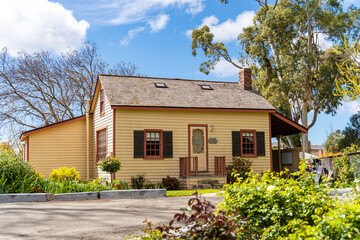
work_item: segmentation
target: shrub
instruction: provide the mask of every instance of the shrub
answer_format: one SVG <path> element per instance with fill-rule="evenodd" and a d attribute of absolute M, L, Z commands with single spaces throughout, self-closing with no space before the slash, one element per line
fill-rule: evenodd
<path fill-rule="evenodd" d="M 322 185 L 316 185 L 313 176 L 305 173 L 306 164 L 301 166 L 301 172 L 294 174 L 298 176 L 297 180 L 291 178 L 283 178 L 282 176 L 287 174 L 287 172 L 277 173 L 264 172 L 262 176 L 251 173 L 248 178 L 244 181 L 239 178 L 233 185 L 226 185 L 225 198 L 221 205 L 228 213 L 238 212 L 237 219 L 240 220 L 247 216 L 247 223 L 243 225 L 242 232 L 239 233 L 239 238 L 260 239 L 276 239 L 287 235 L 293 233 L 293 229 L 287 227 L 290 222 L 295 221 L 302 221 L 312 225 L 332 208 L 332 202 L 327 196 L 327 192 Z"/>
<path fill-rule="evenodd" d="M 111 184 L 113 190 L 124 190 L 129 189 L 128 183 L 124 180 L 116 180 L 112 182 L 112 186 Z"/>
<path fill-rule="evenodd" d="M 168 190 L 180 190 L 180 184 L 179 180 L 175 177 L 170 177 L 169 174 L 166 178 L 162 178 L 162 185 Z"/>
<path fill-rule="evenodd" d="M 71 168 L 65 167 L 61 167 L 57 169 L 53 169 L 52 173 L 50 175 L 50 179 L 53 181 L 61 182 L 62 181 L 79 181 L 80 179 L 80 175 L 78 171 L 76 171 L 76 168 L 72 167 Z"/>
<path fill-rule="evenodd" d="M 98 191 L 111 190 L 111 186 L 110 185 L 106 186 L 98 184 L 77 182 L 65 180 L 61 181 L 57 181 L 45 180 L 43 188 L 44 188 L 44 192 L 48 193 L 52 193 L 56 194 L 60 193 L 64 193 L 85 192 L 94 192 Z"/>
<path fill-rule="evenodd" d="M 247 173 L 250 172 L 252 164 L 252 161 L 247 159 L 243 159 L 239 157 L 233 157 L 232 162 L 232 164 L 227 166 L 226 169 L 227 179 L 227 183 L 234 183 L 238 177 L 244 179 L 247 177 Z"/>
<path fill-rule="evenodd" d="M 111 156 L 109 156 L 104 159 L 103 159 L 98 163 L 100 166 L 101 170 L 113 174 L 111 173 L 115 173 L 120 170 L 121 166 L 121 163 L 118 158 Z"/>
<path fill-rule="evenodd" d="M 11 151 L 7 150 L 2 150 L 0 153 L 0 193 L 29 193 L 34 192 L 34 189 L 38 187 L 41 177 L 37 175 L 35 171 L 31 165 L 27 162 L 23 161 L 18 155 Z"/>
<path fill-rule="evenodd" d="M 134 178 L 132 175 L 131 180 L 132 188 L 137 189 L 141 189 L 143 188 L 146 181 L 145 175 L 143 174 L 141 175 L 136 175 Z"/>
<path fill-rule="evenodd" d="M 174 219 L 167 225 L 158 226 L 154 228 L 151 223 L 147 221 L 148 227 L 145 231 L 146 235 L 136 239 L 225 239 L 236 239 L 236 233 L 240 226 L 234 219 L 232 215 L 222 210 L 215 211 L 215 206 L 201 197 L 195 192 L 195 196 L 188 201 L 188 208 L 185 209 L 184 212 L 175 214 Z M 174 225 L 175 221 L 181 223 L 175 227 Z"/>
<path fill-rule="evenodd" d="M 161 183 L 153 183 L 149 181 L 146 181 L 143 187 L 145 189 L 160 189 L 164 188 L 163 184 Z"/>

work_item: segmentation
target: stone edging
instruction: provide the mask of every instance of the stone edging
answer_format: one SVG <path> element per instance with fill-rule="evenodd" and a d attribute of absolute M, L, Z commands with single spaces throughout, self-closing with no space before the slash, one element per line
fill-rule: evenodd
<path fill-rule="evenodd" d="M 144 189 L 140 190 L 116 190 L 96 192 L 89 192 L 67 193 L 62 194 L 40 193 L 14 194 L 0 194 L 0 203 L 25 202 L 36 202 L 59 201 L 65 201 L 84 200 L 107 199 L 140 199 L 153 198 L 166 197 L 166 189 Z"/>

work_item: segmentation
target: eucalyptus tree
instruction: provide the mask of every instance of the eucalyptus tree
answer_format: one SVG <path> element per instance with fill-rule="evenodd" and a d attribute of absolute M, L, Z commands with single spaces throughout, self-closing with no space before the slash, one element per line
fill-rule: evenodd
<path fill-rule="evenodd" d="M 353 39 L 359 35 L 359 10 L 352 6 L 344 12 L 341 0 L 275 0 L 271 2 L 267 0 L 254 0 L 259 3 L 259 8 L 251 26 L 244 28 L 243 32 L 239 34 L 238 39 L 244 50 L 237 59 L 231 59 L 232 55 L 223 43 L 214 41 L 214 36 L 208 26 L 204 26 L 199 29 L 194 29 L 192 33 L 192 53 L 195 57 L 199 49 L 203 51 L 208 60 L 200 64 L 200 71 L 207 74 L 214 69 L 217 63 L 223 58 L 237 68 L 250 67 L 253 71 L 255 87 L 271 104 L 288 117 L 309 129 L 314 126 L 319 113 L 334 114 L 341 103 L 342 97 L 333 95 L 334 82 L 339 73 L 336 63 L 342 55 L 329 49 L 333 43 L 342 45 L 342 36 L 346 35 Z M 310 122 L 308 118 L 309 112 L 314 112 Z M 232 3 L 227 0 L 220 0 L 221 3 Z M 307 134 L 304 143 L 307 148 Z"/>

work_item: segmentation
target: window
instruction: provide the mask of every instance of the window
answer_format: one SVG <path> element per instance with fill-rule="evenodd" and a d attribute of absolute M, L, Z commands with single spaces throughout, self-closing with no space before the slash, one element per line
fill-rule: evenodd
<path fill-rule="evenodd" d="M 155 87 L 160 88 L 168 88 L 166 84 L 164 83 L 154 83 Z"/>
<path fill-rule="evenodd" d="M 134 158 L 149 158 L 147 159 L 173 158 L 173 135 L 172 131 L 152 130 L 134 130 Z M 156 133 L 160 133 L 160 157 L 155 155 L 154 157 L 149 154 L 158 154 L 155 146 L 152 152 L 151 145 L 153 145 L 151 142 L 151 137 L 152 139 L 151 133 L 155 133 L 154 137 L 155 141 L 154 146 L 156 145 L 159 146 L 159 141 L 156 143 L 157 134 Z M 148 132 L 149 144 L 150 145 L 146 148 L 148 140 L 146 136 Z M 147 155 L 147 148 L 149 151 Z"/>
<path fill-rule="evenodd" d="M 107 128 L 100 130 L 96 132 L 96 139 L 97 159 L 96 157 L 97 162 L 105 158 L 106 158 L 107 152 Z"/>
<path fill-rule="evenodd" d="M 209 85 L 198 85 L 204 90 L 213 90 L 213 88 Z"/>
<path fill-rule="evenodd" d="M 144 131 L 145 135 L 144 133 L 145 158 L 162 158 L 162 151 L 163 153 L 162 144 L 162 130 L 146 130 Z"/>
<path fill-rule="evenodd" d="M 104 114 L 105 112 L 105 96 L 104 89 L 101 89 L 100 92 L 100 114 Z"/>
<path fill-rule="evenodd" d="M 241 156 L 244 157 L 255 157 L 257 156 L 256 143 L 256 131 L 254 130 L 242 130 L 240 131 L 241 137 Z"/>

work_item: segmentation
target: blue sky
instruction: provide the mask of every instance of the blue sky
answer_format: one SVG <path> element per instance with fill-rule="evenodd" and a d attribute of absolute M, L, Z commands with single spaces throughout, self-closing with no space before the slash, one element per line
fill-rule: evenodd
<path fill-rule="evenodd" d="M 253 0 L 242 1 L 233 0 L 228 4 L 222 4 L 217 0 L 64 0 L 60 1 L 40 0 L 0 0 L 0 5 L 3 11 L 0 17 L 0 47 L 8 47 L 9 53 L 15 55 L 17 51 L 23 49 L 30 52 L 42 49 L 50 51 L 57 54 L 69 47 L 76 48 L 80 46 L 83 41 L 87 40 L 96 42 L 105 61 L 112 63 L 116 63 L 120 61 L 129 61 L 140 67 L 140 72 L 149 76 L 226 81 L 237 81 L 237 69 L 226 63 L 221 61 L 213 72 L 208 75 L 199 72 L 199 65 L 204 59 L 201 51 L 196 58 L 191 55 L 191 30 L 205 24 L 210 25 L 211 30 L 215 35 L 215 40 L 225 42 L 232 56 L 236 58 L 241 50 L 241 46 L 237 44 L 236 38 L 242 28 L 251 24 L 253 16 L 258 8 L 258 4 Z M 356 113 L 358 103 L 345 103 L 335 116 L 325 115 L 320 115 L 315 126 L 310 130 L 309 139 L 313 144 L 322 144 L 326 139 L 327 134 L 334 130 L 344 128 L 351 114 Z M 353 4 L 360 7 L 360 0 L 345 0 L 345 5 Z"/>

